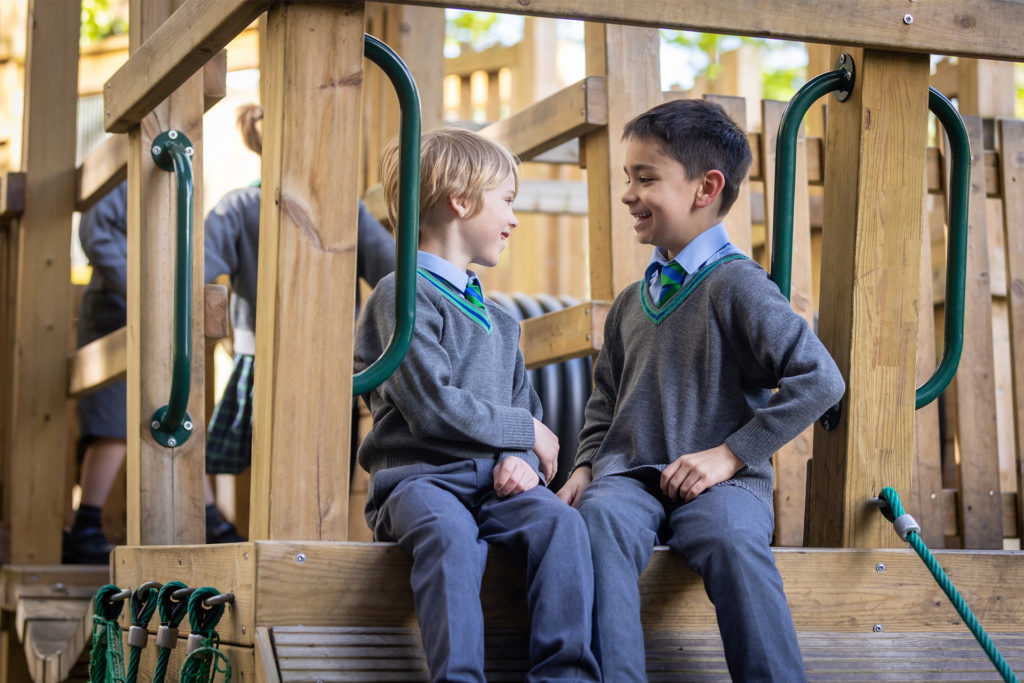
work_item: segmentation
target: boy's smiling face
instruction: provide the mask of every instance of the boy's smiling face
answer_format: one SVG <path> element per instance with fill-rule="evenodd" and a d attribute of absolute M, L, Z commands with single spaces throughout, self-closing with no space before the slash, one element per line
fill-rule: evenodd
<path fill-rule="evenodd" d="M 698 209 L 705 205 L 701 197 L 704 191 L 704 176 L 688 180 L 683 165 L 665 153 L 660 140 L 632 138 L 627 143 L 625 163 L 626 189 L 621 198 L 635 220 L 634 229 L 639 243 L 661 247 L 666 250 L 670 259 L 676 257 L 683 248 L 707 227 Z"/>
<path fill-rule="evenodd" d="M 463 255 L 468 262 L 490 267 L 497 265 L 501 253 L 504 249 L 513 229 L 518 226 L 518 221 L 511 207 L 516 195 L 516 184 L 514 176 L 510 174 L 496 186 L 483 192 L 481 209 L 476 213 L 472 214 L 472 207 L 457 199 L 453 200 L 462 218 L 458 230 L 458 235 L 455 241 L 461 248 Z"/>

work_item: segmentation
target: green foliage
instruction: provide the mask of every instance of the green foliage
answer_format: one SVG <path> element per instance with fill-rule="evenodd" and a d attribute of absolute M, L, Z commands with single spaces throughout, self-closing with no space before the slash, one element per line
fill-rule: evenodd
<path fill-rule="evenodd" d="M 113 35 L 123 34 L 127 32 L 127 19 L 117 15 L 111 8 L 111 0 L 82 0 L 80 43 L 85 45 Z"/>
<path fill-rule="evenodd" d="M 497 38 L 491 35 L 491 30 L 498 18 L 497 13 L 468 11 L 462 12 L 454 12 L 448 11 L 446 15 L 446 31 L 445 44 L 446 50 L 453 46 L 457 46 L 461 44 L 469 44 L 475 49 L 480 50 L 497 42 Z"/>

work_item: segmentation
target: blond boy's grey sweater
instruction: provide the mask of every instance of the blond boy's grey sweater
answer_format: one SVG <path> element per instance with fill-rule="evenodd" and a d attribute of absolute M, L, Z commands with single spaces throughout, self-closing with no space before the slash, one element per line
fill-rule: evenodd
<path fill-rule="evenodd" d="M 629 286 L 617 297 L 606 320 L 604 343 L 594 369 L 594 390 L 586 408 L 586 418 L 575 465 L 591 464 L 594 478 L 652 468 L 660 471 L 679 456 L 726 444 L 746 465 L 727 484 L 743 486 L 771 507 L 773 477 L 770 456 L 810 425 L 840 399 L 845 389 L 843 378 L 827 350 L 759 265 L 746 258 L 712 263 L 688 295 L 683 288 L 678 306 L 657 324 L 645 313 L 640 282 Z"/>

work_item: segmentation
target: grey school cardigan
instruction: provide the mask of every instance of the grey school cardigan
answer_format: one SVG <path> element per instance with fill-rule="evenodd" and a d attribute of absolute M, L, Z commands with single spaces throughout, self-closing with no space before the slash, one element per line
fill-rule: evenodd
<path fill-rule="evenodd" d="M 751 491 L 771 508 L 773 475 L 769 457 L 808 426 L 841 398 L 846 386 L 831 356 L 760 266 L 747 258 L 712 263 L 660 310 L 676 307 L 656 324 L 646 310 L 640 282 L 629 286 L 617 297 L 606 320 L 604 343 L 595 366 L 593 392 L 587 404 L 575 466 L 591 464 L 594 478 L 647 468 L 662 470 L 678 456 L 726 444 L 747 465 L 729 481 Z"/>
<path fill-rule="evenodd" d="M 485 302 L 492 327 L 490 333 L 445 297 L 437 287 L 418 274 L 414 336 L 409 351 L 393 375 L 364 396 L 373 418 L 373 425 L 358 451 L 358 463 L 374 476 L 381 470 L 415 464 L 442 465 L 465 459 L 499 459 L 513 455 L 525 459 L 536 471 L 539 462 L 532 450 L 534 443 L 533 417 L 541 418 L 541 404 L 528 380 L 519 346 L 520 329 L 517 321 L 490 301 Z M 382 354 L 394 327 L 395 276 L 391 273 L 380 281 L 368 300 L 356 335 L 355 370 L 362 370 Z"/>

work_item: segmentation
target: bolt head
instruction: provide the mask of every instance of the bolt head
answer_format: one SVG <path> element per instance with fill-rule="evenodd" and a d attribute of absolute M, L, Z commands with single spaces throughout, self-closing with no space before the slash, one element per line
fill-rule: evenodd
<path fill-rule="evenodd" d="M 913 23 L 914 19 L 914 17 L 910 14 L 908 13 L 904 15 L 903 19 L 904 23 L 908 25 Z"/>
<path fill-rule="evenodd" d="M 187 420 L 183 422 L 183 428 L 187 431 L 191 431 L 193 428 L 193 423 Z"/>
<path fill-rule="evenodd" d="M 191 147 L 187 147 L 185 150 L 186 156 L 191 157 L 194 155 L 194 149 Z"/>
<path fill-rule="evenodd" d="M 880 562 L 875 566 L 876 572 L 881 573 L 885 571 L 886 571 L 886 566 L 884 563 Z"/>
<path fill-rule="evenodd" d="M 882 624 L 875 624 L 873 627 L 873 632 L 878 633 L 883 632 L 884 628 Z"/>
<path fill-rule="evenodd" d="M 167 439 L 167 445 L 170 447 L 175 447 L 177 444 L 177 440 L 173 437 L 171 437 Z"/>
<path fill-rule="evenodd" d="M 159 421 L 153 420 L 150 425 L 152 429 L 158 429 L 161 427 L 161 423 Z"/>
<path fill-rule="evenodd" d="M 158 145 L 154 145 L 152 148 L 152 155 L 157 156 L 159 156 L 162 152 L 162 148 Z"/>
<path fill-rule="evenodd" d="M 177 138 L 178 136 L 178 132 L 174 130 L 170 130 L 167 135 L 169 139 L 173 140 Z"/>
<path fill-rule="evenodd" d="M 306 557 L 304 553 L 298 553 L 295 557 L 296 562 L 300 564 L 301 564 L 305 563 L 306 559 Z"/>

